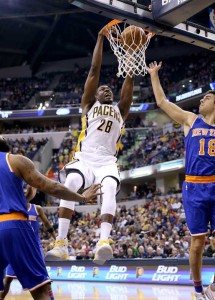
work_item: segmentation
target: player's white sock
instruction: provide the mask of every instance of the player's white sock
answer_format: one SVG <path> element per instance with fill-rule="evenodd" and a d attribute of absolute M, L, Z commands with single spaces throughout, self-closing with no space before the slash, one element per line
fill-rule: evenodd
<path fill-rule="evenodd" d="M 58 233 L 58 237 L 61 239 L 66 239 L 67 237 L 68 232 L 70 224 L 70 219 L 63 218 L 59 218 Z"/>
<path fill-rule="evenodd" d="M 100 241 L 101 240 L 107 240 L 109 238 L 112 227 L 112 225 L 110 223 L 106 222 L 102 222 L 101 225 Z"/>

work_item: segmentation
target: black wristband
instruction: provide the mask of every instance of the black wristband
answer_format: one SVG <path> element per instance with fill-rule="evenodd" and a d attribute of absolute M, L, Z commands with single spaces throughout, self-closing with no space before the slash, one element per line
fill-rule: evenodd
<path fill-rule="evenodd" d="M 47 230 L 49 233 L 53 233 L 54 231 L 53 227 L 52 227 Z"/>

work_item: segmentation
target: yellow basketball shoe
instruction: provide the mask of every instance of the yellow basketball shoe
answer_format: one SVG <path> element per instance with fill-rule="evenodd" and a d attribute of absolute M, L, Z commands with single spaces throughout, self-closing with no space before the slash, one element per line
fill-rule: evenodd
<path fill-rule="evenodd" d="M 215 289 L 213 288 L 213 284 L 210 284 L 205 290 L 205 294 L 209 300 L 215 300 Z"/>
<path fill-rule="evenodd" d="M 55 243 L 54 248 L 46 253 L 45 258 L 46 261 L 62 261 L 67 260 L 69 259 L 68 250 L 68 240 L 66 239 L 59 239 L 59 237 L 57 237 Z"/>
<path fill-rule="evenodd" d="M 95 256 L 93 260 L 95 264 L 102 265 L 106 262 L 104 261 L 111 259 L 113 256 L 113 251 L 109 243 L 109 240 L 101 240 L 97 243 Z"/>

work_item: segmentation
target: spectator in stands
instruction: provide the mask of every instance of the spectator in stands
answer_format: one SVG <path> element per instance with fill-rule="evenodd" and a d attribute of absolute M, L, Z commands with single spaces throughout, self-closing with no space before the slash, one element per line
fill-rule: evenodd
<path fill-rule="evenodd" d="M 141 244 L 138 248 L 138 253 L 137 258 L 146 258 L 147 256 L 145 252 L 145 250 L 143 246 Z"/>
<path fill-rule="evenodd" d="M 184 236 L 183 238 L 182 236 L 181 243 L 182 247 L 186 250 L 190 248 L 191 241 L 191 237 L 189 236 Z"/>
<path fill-rule="evenodd" d="M 172 254 L 169 255 L 169 258 L 177 258 L 178 253 L 179 253 L 178 249 L 174 248 L 172 250 Z"/>
<path fill-rule="evenodd" d="M 146 256 L 148 258 L 154 258 L 155 256 L 154 249 L 150 246 L 147 247 Z"/>
<path fill-rule="evenodd" d="M 172 249 L 170 245 L 170 243 L 171 242 L 167 241 L 165 242 L 164 253 L 165 254 L 167 258 L 168 257 L 172 255 Z"/>
<path fill-rule="evenodd" d="M 211 257 L 215 257 L 215 238 L 211 237 L 210 238 L 210 244 L 205 251 L 203 255 L 204 256 Z"/>
<path fill-rule="evenodd" d="M 158 247 L 157 248 L 155 254 L 154 252 L 154 257 L 152 258 L 157 259 L 166 258 L 166 256 L 163 252 L 162 248 Z"/>
<path fill-rule="evenodd" d="M 182 205 L 179 199 L 175 199 L 177 200 L 172 204 L 172 208 L 174 211 L 178 211 L 178 209 L 180 209 Z"/>
<path fill-rule="evenodd" d="M 179 250 L 179 254 L 175 257 L 178 259 L 188 259 L 189 258 L 189 254 L 185 252 L 187 251 L 184 250 L 184 248 L 180 248 Z"/>
<path fill-rule="evenodd" d="M 90 250 L 86 256 L 86 259 L 91 260 L 95 259 L 94 258 L 94 254 L 92 250 Z"/>
<path fill-rule="evenodd" d="M 77 259 L 84 259 L 86 254 L 86 252 L 83 246 L 83 241 L 79 241 L 76 246 L 75 251 L 76 260 Z"/>
<path fill-rule="evenodd" d="M 136 257 L 133 252 L 133 250 L 131 246 L 130 245 L 127 249 L 127 253 L 126 258 L 131 259 Z"/>
<path fill-rule="evenodd" d="M 125 259 L 126 257 L 124 250 L 121 248 L 119 250 L 118 257 L 117 258 L 121 259 Z"/>

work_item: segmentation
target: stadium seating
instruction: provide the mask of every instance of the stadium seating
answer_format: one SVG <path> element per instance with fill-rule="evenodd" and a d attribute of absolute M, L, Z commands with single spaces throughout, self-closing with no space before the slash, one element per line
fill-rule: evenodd
<path fill-rule="evenodd" d="M 184 258 L 189 256 L 190 240 L 190 234 L 186 224 L 181 195 L 172 193 L 160 196 L 153 193 L 152 198 L 143 200 L 140 206 L 135 205 L 129 209 L 124 205 L 118 205 L 112 229 L 110 242 L 113 249 L 114 257 L 119 259 L 130 258 L 136 259 L 141 258 Z M 92 214 L 86 213 L 75 213 L 71 220 L 70 230 L 68 235 L 69 239 L 69 252 L 73 259 L 91 259 L 95 251 L 95 245 L 98 240 L 99 226 L 101 222 L 99 210 Z M 48 251 L 53 246 L 53 240 L 50 244 L 50 238 L 44 227 L 41 227 L 41 235 L 44 252 Z M 52 225 L 57 229 L 58 217 L 58 211 L 54 213 L 47 213 L 47 216 Z M 210 239 L 207 238 L 204 256 L 211 255 L 211 249 L 207 250 L 210 244 Z M 215 252 L 215 250 L 212 249 L 212 256 Z"/>

